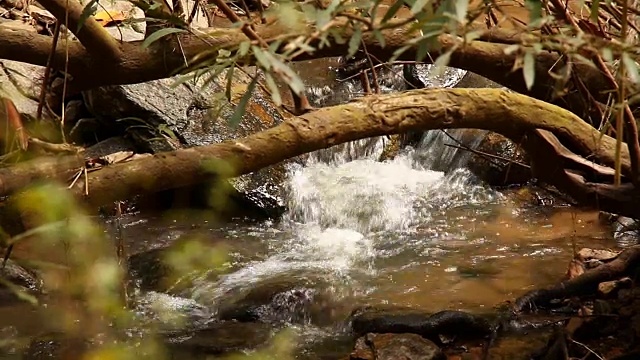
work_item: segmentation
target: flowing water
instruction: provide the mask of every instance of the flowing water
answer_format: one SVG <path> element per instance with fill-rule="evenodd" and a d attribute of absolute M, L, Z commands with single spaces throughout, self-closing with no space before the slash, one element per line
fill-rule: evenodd
<path fill-rule="evenodd" d="M 213 241 L 225 241 L 230 247 L 228 272 L 220 276 L 201 278 L 181 299 L 157 293 L 149 293 L 146 300 L 164 303 L 168 307 L 199 309 L 196 317 L 203 319 L 215 318 L 237 295 L 271 287 L 281 289 L 264 304 L 260 316 L 264 321 L 287 321 L 298 328 L 303 344 L 299 358 L 318 358 L 339 348 L 344 319 L 355 308 L 362 305 L 386 305 L 409 306 L 433 312 L 445 309 L 486 311 L 503 301 L 512 299 L 532 288 L 552 283 L 564 274 L 573 246 L 614 246 L 608 229 L 598 223 L 597 214 L 561 205 L 545 206 L 536 204 L 526 190 L 496 191 L 476 179 L 464 168 L 465 156 L 443 145 L 449 139 L 440 132 L 429 132 L 416 149 L 406 148 L 393 160 L 378 162 L 386 138 L 367 139 L 310 154 L 305 165 L 290 164 L 288 180 L 288 212 L 278 221 L 229 223 L 223 226 L 213 222 L 135 216 L 125 219 L 124 235 L 132 252 L 168 244 L 193 232 L 204 233 Z"/>
<path fill-rule="evenodd" d="M 378 162 L 386 140 L 383 136 L 345 144 L 311 154 L 304 165 L 291 164 L 289 170 L 287 212 L 279 221 L 256 224 L 236 223 L 223 227 L 206 223 L 168 223 L 158 219 L 136 221 L 126 229 L 127 237 L 169 242 L 194 230 L 206 230 L 211 238 L 226 240 L 231 247 L 229 272 L 214 279 L 205 277 L 193 287 L 187 296 L 199 304 L 214 318 L 239 294 L 272 293 L 264 288 L 278 288 L 277 295 L 267 298 L 259 313 L 262 321 L 284 321 L 296 325 L 302 337 L 303 349 L 299 358 L 316 358 L 341 348 L 342 354 L 352 345 L 349 341 L 341 347 L 344 320 L 353 309 L 362 305 L 387 305 L 408 306 L 434 312 L 445 309 L 488 311 L 493 306 L 516 297 L 531 288 L 556 282 L 565 272 L 573 245 L 612 246 L 609 230 L 599 224 L 596 212 L 585 212 L 564 206 L 539 206 L 523 191 L 497 191 L 476 180 L 464 167 L 467 154 L 443 145 L 465 136 L 464 131 L 432 132 L 426 134 L 417 149 L 407 148 L 391 161 Z M 351 81 L 330 88 L 324 83 L 328 76 L 321 75 L 309 89 L 316 105 L 328 105 L 346 101 L 362 92 L 361 84 Z M 443 86 L 459 80 L 463 73 L 451 70 L 426 86 Z M 383 87 L 384 92 L 399 86 L 392 77 Z M 482 137 L 476 133 L 476 143 Z"/>

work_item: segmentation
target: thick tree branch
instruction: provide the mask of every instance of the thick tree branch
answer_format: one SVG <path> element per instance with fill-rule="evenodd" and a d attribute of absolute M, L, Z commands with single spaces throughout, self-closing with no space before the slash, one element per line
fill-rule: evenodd
<path fill-rule="evenodd" d="M 97 86 L 136 83 L 168 77 L 184 66 L 184 56 L 189 60 L 205 51 L 221 48 L 232 49 L 237 47 L 241 42 L 249 40 L 241 29 L 211 29 L 205 34 L 197 36 L 187 35 L 179 37 L 184 54 L 176 41 L 156 42 L 148 49 L 142 49 L 139 42 L 124 43 L 119 46 L 122 55 L 118 61 L 109 61 L 97 56 L 89 56 L 77 45 L 70 49 L 71 64 L 70 71 L 76 79 L 81 79 L 84 83 L 75 86 L 79 90 Z M 504 51 L 508 45 L 477 41 L 471 42 L 461 48 L 461 40 L 448 34 L 440 37 L 443 52 L 459 45 L 452 55 L 450 66 L 474 72 L 521 93 L 546 101 L 552 98 L 555 81 L 548 73 L 557 63 L 559 58 L 557 54 L 546 52 L 539 53 L 536 60 L 536 82 L 530 92 L 527 90 L 521 70 L 512 71 L 513 65 L 517 58 L 516 54 L 506 55 Z M 4 32 L 8 36 L 0 38 L 0 58 L 43 64 L 50 47 L 49 42 L 45 47 L 43 37 L 32 34 L 17 32 Z M 379 58 L 389 58 L 393 52 L 414 37 L 415 33 L 406 28 L 384 30 L 385 48 L 381 47 L 376 38 L 367 34 L 363 39 L 369 52 Z M 590 89 L 596 99 L 605 102 L 610 85 L 601 73 L 585 65 L 575 64 L 574 68 L 586 87 Z M 302 34 L 293 32 L 285 26 L 277 22 L 266 26 L 256 26 L 256 30 L 267 43 L 277 39 L 294 38 Z M 295 60 L 340 56 L 346 53 L 348 44 L 334 44 L 310 54 L 304 54 Z M 578 112 L 583 103 L 567 99 L 564 104 L 561 99 L 554 103 Z M 16 49 L 19 43 L 28 39 L 36 40 L 32 46 L 27 46 L 19 51 L 4 50 L 1 45 L 6 44 L 11 50 Z M 401 59 L 414 60 L 416 55 L 416 49 L 409 49 Z M 349 37 L 352 30 L 346 23 L 342 30 L 345 37 Z M 63 49 L 59 49 L 56 56 L 63 56 Z M 500 34 L 501 38 L 510 37 L 508 33 Z M 435 58 L 440 54 L 433 52 L 430 57 Z M 308 34 L 315 30 L 309 27 Z"/>
<path fill-rule="evenodd" d="M 607 165 L 613 166 L 615 140 L 606 136 L 601 139 L 599 132 L 568 111 L 524 96 L 496 89 L 440 89 L 411 91 L 403 94 L 372 96 L 344 105 L 320 109 L 290 120 L 270 129 L 244 138 L 204 147 L 179 150 L 136 161 L 109 166 L 89 174 L 89 196 L 84 196 L 84 184 L 77 184 L 73 191 L 92 205 L 101 205 L 117 199 L 125 199 L 137 194 L 146 194 L 201 182 L 211 178 L 212 170 L 203 165 L 212 160 L 222 160 L 235 166 L 236 175 L 249 173 L 298 155 L 350 141 L 367 137 L 444 128 L 479 128 L 498 132 L 515 139 L 519 139 L 537 129 L 550 131 L 582 154 L 589 155 Z M 591 205 L 605 204 L 607 209 L 628 215 L 640 215 L 640 209 L 619 205 L 625 201 L 616 193 L 603 193 L 610 197 L 606 203 L 592 197 L 583 197 Z M 573 185 L 551 177 L 548 182 L 567 192 L 575 191 L 564 187 Z M 629 172 L 628 150 L 623 150 L 625 171 Z M 529 149 L 533 154 L 541 148 L 534 143 L 528 142 Z M 547 156 L 539 166 L 544 166 L 550 162 Z M 0 174 L 0 180 L 5 183 L 7 174 Z"/>
<path fill-rule="evenodd" d="M 68 29 L 75 34 L 84 47 L 95 57 L 104 58 L 105 60 L 118 61 L 122 54 L 117 42 L 93 17 L 88 17 L 84 22 L 79 30 L 80 21 L 83 10 L 83 6 L 76 0 L 39 0 L 39 3 L 49 11 L 64 25 L 68 18 Z"/>

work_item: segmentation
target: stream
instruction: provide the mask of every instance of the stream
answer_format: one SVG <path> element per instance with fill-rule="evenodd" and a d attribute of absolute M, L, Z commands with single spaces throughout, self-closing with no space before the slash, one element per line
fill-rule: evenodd
<path fill-rule="evenodd" d="M 387 138 L 381 137 L 337 146 L 311 154 L 304 165 L 290 163 L 288 170 L 287 212 L 276 221 L 237 221 L 221 225 L 215 221 L 175 219 L 162 216 L 130 215 L 123 219 L 123 233 L 130 253 L 165 246 L 192 233 L 205 234 L 213 242 L 224 241 L 229 247 L 225 273 L 215 277 L 203 277 L 178 298 L 153 292 L 144 295 L 169 307 L 196 306 L 199 320 L 206 322 L 219 316 L 231 300 L 265 287 L 282 289 L 254 311 L 259 320 L 293 326 L 299 336 L 299 359 L 342 358 L 353 346 L 343 320 L 357 307 L 367 305 L 408 306 L 430 312 L 451 309 L 481 312 L 534 288 L 554 283 L 564 274 L 574 246 L 615 247 L 610 228 L 599 223 L 597 212 L 580 210 L 557 202 L 551 205 L 540 205 L 532 201 L 531 193 L 543 191 L 533 188 L 497 190 L 485 185 L 464 168 L 465 154 L 444 145 L 446 138 L 437 130 L 426 134 L 416 148 L 403 149 L 393 160 L 378 161 Z M 342 90 L 328 91 L 320 84 L 311 89 L 317 94 L 316 103 L 332 103 L 326 96 L 334 96 Z M 4 326 L 20 318 L 25 328 L 29 323 L 18 308 L 5 310 Z M 348 91 L 358 93 L 353 83 Z M 141 305 L 140 312 L 144 315 L 148 309 Z M 449 73 L 447 79 L 462 75 Z"/>

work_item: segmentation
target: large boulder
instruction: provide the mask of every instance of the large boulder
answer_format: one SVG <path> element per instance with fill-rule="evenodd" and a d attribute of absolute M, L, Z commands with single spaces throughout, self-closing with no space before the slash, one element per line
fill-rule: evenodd
<path fill-rule="evenodd" d="M 430 341 L 414 334 L 377 334 L 371 333 L 357 339 L 354 350 L 348 359 L 353 360 L 393 360 L 397 359 L 410 360 L 444 360 L 447 358 L 437 345 Z"/>
<path fill-rule="evenodd" d="M 176 78 L 158 80 L 145 83 L 117 86 L 109 86 L 93 89 L 83 93 L 85 102 L 93 114 L 103 123 L 118 127 L 136 142 L 139 152 L 149 152 L 154 153 L 173 150 L 178 148 L 208 145 L 246 136 L 269 128 L 282 122 L 288 115 L 272 103 L 269 95 L 260 86 L 256 86 L 253 95 L 247 105 L 246 112 L 237 127 L 228 124 L 241 97 L 246 91 L 251 79 L 242 71 L 235 71 L 232 87 L 232 98 L 230 102 L 224 96 L 226 85 L 224 74 L 216 81 L 212 81 L 205 85 L 203 79 L 184 82 L 176 86 Z M 278 216 L 284 209 L 283 194 L 286 177 L 286 163 L 282 163 L 230 180 L 234 190 L 230 195 L 236 208 L 245 210 L 252 215 L 261 214 L 271 217 Z M 194 198 L 209 198 L 199 192 Z"/>

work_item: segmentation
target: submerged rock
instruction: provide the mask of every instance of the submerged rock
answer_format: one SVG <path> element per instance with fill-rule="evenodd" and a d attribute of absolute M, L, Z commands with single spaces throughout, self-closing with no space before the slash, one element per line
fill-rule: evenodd
<path fill-rule="evenodd" d="M 208 355 L 218 355 L 256 349 L 266 344 L 271 337 L 272 331 L 271 325 L 260 323 L 219 322 L 221 323 L 212 324 L 206 328 L 187 333 L 178 333 L 170 335 L 166 337 L 168 345 L 172 358 L 178 359 L 187 358 L 191 359 L 196 358 L 207 358 Z"/>
<path fill-rule="evenodd" d="M 444 360 L 447 358 L 437 345 L 430 341 L 414 334 L 378 334 L 370 333 L 363 337 L 360 337 L 356 342 L 355 348 L 348 359 L 353 360 L 394 360 L 398 359 L 409 360 Z"/>
<path fill-rule="evenodd" d="M 21 266 L 9 258 L 4 269 L 0 269 L 0 276 L 6 281 L 12 285 L 11 287 L 4 285 L 0 285 L 0 306 L 6 306 L 17 302 L 22 301 L 19 293 L 24 293 L 32 295 L 39 293 L 42 289 L 42 281 L 37 277 L 36 273 Z"/>
<path fill-rule="evenodd" d="M 241 290 L 230 291 L 223 297 L 218 305 L 217 317 L 222 320 L 233 320 L 243 322 L 288 323 L 326 325 L 331 324 L 333 317 L 333 304 L 329 295 L 325 290 L 327 286 L 321 279 L 307 279 L 288 277 L 282 277 L 263 282 Z"/>

